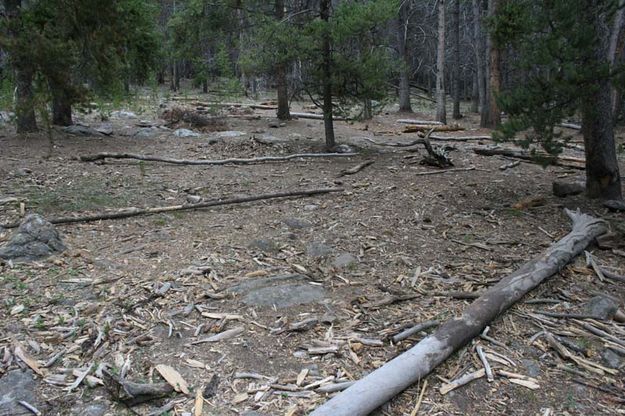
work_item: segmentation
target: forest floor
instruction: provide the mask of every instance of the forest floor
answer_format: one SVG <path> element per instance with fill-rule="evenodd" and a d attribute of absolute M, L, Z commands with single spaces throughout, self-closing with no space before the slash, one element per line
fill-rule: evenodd
<path fill-rule="evenodd" d="M 197 137 L 176 137 L 171 131 L 153 126 L 165 124 L 151 108 L 134 119 L 123 113 L 112 114 L 107 126 L 114 131 L 111 136 L 78 136 L 54 129 L 51 143 L 45 134 L 19 139 L 9 125 L 3 128 L 0 139 L 0 198 L 14 197 L 25 204 L 25 212 L 39 212 L 47 218 L 69 214 L 182 204 L 187 202 L 338 186 L 345 191 L 304 198 L 277 199 L 208 209 L 57 226 L 69 250 L 60 255 L 30 264 L 0 263 L 0 415 L 31 414 L 25 408 L 6 403 L 12 391 L 47 415 L 146 415 L 164 405 L 171 415 L 193 414 L 197 391 L 204 393 L 203 415 L 304 415 L 329 398 L 316 391 L 317 384 L 358 379 L 417 343 L 423 332 L 394 345 L 389 338 L 405 327 L 429 320 L 444 321 L 461 313 L 471 300 L 454 298 L 452 291 L 480 292 L 534 257 L 571 229 L 563 208 L 577 209 L 607 220 L 615 233 L 625 234 L 625 217 L 579 195 L 561 199 L 552 195 L 552 180 L 583 176 L 583 170 L 523 163 L 507 170 L 499 169 L 510 160 L 475 155 L 476 142 L 448 143 L 455 168 L 476 168 L 430 175 L 439 169 L 418 164 L 425 151 L 375 146 L 364 137 L 380 142 L 410 142 L 416 134 L 403 134 L 397 118 L 434 118 L 431 108 L 412 115 L 384 112 L 368 122 L 336 122 L 337 141 L 353 147 L 359 155 L 247 165 L 191 166 L 109 159 L 102 163 L 83 163 L 76 157 L 97 152 L 127 152 L 185 159 L 214 159 L 319 152 L 323 149 L 323 122 L 299 119 L 273 129 L 274 110 L 253 110 L 259 119 L 226 118 L 222 130 L 240 133 L 203 132 Z M 576 320 L 547 317 L 539 312 L 581 313 L 596 295 L 613 296 L 622 306 L 625 299 L 624 283 L 599 279 L 581 256 L 492 323 L 489 340 L 478 339 L 450 358 L 418 385 L 414 385 L 375 413 L 379 415 L 411 415 L 423 389 L 418 415 L 625 415 L 625 360 L 603 339 L 586 332 Z M 190 392 L 152 401 L 131 409 L 118 402 L 100 385 L 102 362 L 135 383 L 163 382 L 155 366 L 170 365 L 188 383 Z M 475 349 L 476 343 L 513 361 L 506 364 L 490 361 L 496 367 L 534 378 L 539 388 L 531 389 L 499 376 L 489 384 L 484 377 L 442 396 L 439 389 L 445 382 L 481 368 Z M 542 338 L 531 338 L 545 328 L 562 336 L 594 362 L 613 370 L 599 375 L 560 358 Z M 607 249 L 589 248 L 603 267 L 625 275 L 625 248 L 618 245 Z M 42 376 L 34 376 L 21 361 L 11 359 L 17 345 L 41 367 Z M 612 321 L 588 321 L 625 341 L 625 324 Z M 17 204 L 0 205 L 0 224 L 20 220 L 20 210 Z M 472 113 L 458 122 L 468 130 L 446 136 L 484 134 Z M 191 344 L 219 332 L 240 328 L 234 337 L 219 342 Z M 76 119 L 93 127 L 103 124 L 95 114 L 82 114 Z M 371 159 L 374 163 L 356 174 L 341 176 L 341 172 Z M 68 388 L 87 368 L 91 372 L 81 385 Z M 289 325 L 311 319 L 300 331 L 289 331 Z M 0 244 L 11 236 L 12 230 L 0 231 Z M 583 158 L 583 153 L 568 148 L 567 154 Z M 620 154 L 621 172 L 625 172 L 625 155 Z"/>

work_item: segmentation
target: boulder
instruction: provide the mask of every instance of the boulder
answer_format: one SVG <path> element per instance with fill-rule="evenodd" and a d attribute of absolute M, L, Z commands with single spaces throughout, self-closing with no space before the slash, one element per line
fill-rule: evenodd
<path fill-rule="evenodd" d="M 557 181 L 553 181 L 552 188 L 553 194 L 558 197 L 564 197 L 581 194 L 585 191 L 585 182 L 581 180 L 577 180 L 573 182 Z"/>
<path fill-rule="evenodd" d="M 38 260 L 63 251 L 67 248 L 62 241 L 58 232 L 53 225 L 37 214 L 29 214 L 24 219 L 14 235 L 10 239 L 6 245 L 0 248 L 0 259 L 22 262 L 26 262 Z"/>
<path fill-rule="evenodd" d="M 194 137 L 198 137 L 201 135 L 200 134 L 191 130 L 182 128 L 180 129 L 175 130 L 173 134 L 177 137 L 183 138 Z"/>

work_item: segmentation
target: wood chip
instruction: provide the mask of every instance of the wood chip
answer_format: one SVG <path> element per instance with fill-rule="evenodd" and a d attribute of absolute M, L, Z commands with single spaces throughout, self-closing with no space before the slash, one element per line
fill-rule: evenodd
<path fill-rule="evenodd" d="M 193 342 L 189 345 L 196 345 L 204 343 L 208 343 L 217 342 L 233 338 L 239 335 L 244 332 L 245 328 L 243 327 L 238 327 L 233 329 L 227 330 L 207 338 L 201 339 Z"/>
<path fill-rule="evenodd" d="M 197 389 L 194 404 L 194 416 L 202 416 L 204 399 L 202 394 L 203 390 L 203 389 Z"/>
<path fill-rule="evenodd" d="M 189 395 L 190 393 L 187 382 L 183 379 L 181 375 L 173 368 L 167 365 L 159 364 L 155 368 L 159 373 L 177 392 L 181 392 L 186 395 Z"/>
<path fill-rule="evenodd" d="M 40 367 L 38 361 L 33 358 L 24 350 L 19 342 L 15 341 L 14 346 L 14 355 L 23 362 L 29 367 L 37 374 L 43 377 L 44 373 Z"/>

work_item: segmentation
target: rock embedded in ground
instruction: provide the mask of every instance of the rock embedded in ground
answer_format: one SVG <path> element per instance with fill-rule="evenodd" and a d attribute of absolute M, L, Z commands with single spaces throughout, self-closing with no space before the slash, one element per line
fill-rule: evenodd
<path fill-rule="evenodd" d="M 53 225 L 37 214 L 29 214 L 25 218 L 15 233 L 9 240 L 7 244 L 0 248 L 0 258 L 7 260 L 22 262 L 26 262 L 38 260 L 64 251 L 66 247 L 62 241 L 58 232 Z"/>
<path fill-rule="evenodd" d="M 111 114 L 112 117 L 120 118 L 125 119 L 135 119 L 138 117 L 137 116 L 134 112 L 122 110 L 120 111 L 113 111 Z"/>
<path fill-rule="evenodd" d="M 181 138 L 196 137 L 200 137 L 200 134 L 191 130 L 182 128 L 174 131 L 173 134 L 177 137 Z"/>
<path fill-rule="evenodd" d="M 622 363 L 622 359 L 618 354 L 611 350 L 606 348 L 601 353 L 601 357 L 606 366 L 610 368 L 617 369 L 621 367 Z"/>
<path fill-rule="evenodd" d="M 615 300 L 608 296 L 599 295 L 592 298 L 586 303 L 585 308 L 586 313 L 600 318 L 605 320 L 611 318 L 615 314 L 618 309 L 618 304 Z"/>
<path fill-rule="evenodd" d="M 297 218 L 291 217 L 283 220 L 283 221 L 289 228 L 294 229 L 303 229 L 307 228 L 312 227 L 313 224 L 308 221 Z"/>
<path fill-rule="evenodd" d="M 529 359 L 522 359 L 521 362 L 526 371 L 526 374 L 531 377 L 538 377 L 542 374 L 541 373 L 540 367 L 537 361 Z"/>
<path fill-rule="evenodd" d="M 310 242 L 306 247 L 306 252 L 307 256 L 312 257 L 325 257 L 331 254 L 333 251 L 331 247 L 321 242 Z"/>
<path fill-rule="evenodd" d="M 357 264 L 358 263 L 358 259 L 356 257 L 349 253 L 340 253 L 334 260 L 332 264 L 337 269 L 350 267 Z"/>
<path fill-rule="evenodd" d="M 292 274 L 249 280 L 227 290 L 234 293 L 240 294 L 244 303 L 251 306 L 285 308 L 302 304 L 316 303 L 324 299 L 326 295 L 324 289 L 318 286 L 311 285 L 305 276 L 296 274 Z"/>
<path fill-rule="evenodd" d="M 24 401 L 36 407 L 40 410 L 44 410 L 40 406 L 34 392 L 37 386 L 33 373 L 29 371 L 14 370 L 7 373 L 0 378 L 0 415 L 22 415 L 31 414 L 22 406 L 17 402 Z"/>
<path fill-rule="evenodd" d="M 222 132 L 218 132 L 215 136 L 219 138 L 232 138 L 237 137 L 244 136 L 246 133 L 238 131 L 223 131 Z"/>
<path fill-rule="evenodd" d="M 581 194 L 585 191 L 585 182 L 581 180 L 578 180 L 573 182 L 559 181 L 554 181 L 552 185 L 552 190 L 554 195 L 558 197 L 564 197 Z"/>
<path fill-rule="evenodd" d="M 612 211 L 621 212 L 625 212 L 625 202 L 621 200 L 608 200 L 603 202 L 603 205 L 607 208 Z"/>
<path fill-rule="evenodd" d="M 276 242 L 266 239 L 255 239 L 248 244 L 248 248 L 256 249 L 260 250 L 266 253 L 274 253 L 279 251 L 280 247 Z"/>
<path fill-rule="evenodd" d="M 81 136 L 101 136 L 102 134 L 97 130 L 87 126 L 79 125 L 71 125 L 63 128 L 63 131 L 69 134 Z"/>

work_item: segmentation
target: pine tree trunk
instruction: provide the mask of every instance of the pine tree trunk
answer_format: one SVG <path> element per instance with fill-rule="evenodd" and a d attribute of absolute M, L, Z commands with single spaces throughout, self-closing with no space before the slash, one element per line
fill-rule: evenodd
<path fill-rule="evenodd" d="M 50 81 L 49 86 L 52 97 L 52 124 L 60 126 L 68 126 L 73 124 L 72 117 L 72 102 L 70 96 L 62 86 Z"/>
<path fill-rule="evenodd" d="M 373 118 L 372 107 L 372 103 L 370 99 L 365 99 L 363 103 L 363 117 L 362 115 L 363 120 L 369 120 Z"/>
<path fill-rule="evenodd" d="M 16 116 L 16 126 L 18 134 L 33 132 L 38 131 L 34 106 L 34 97 L 32 85 L 33 77 L 33 72 L 29 69 L 22 69 L 16 67 L 14 71 L 16 80 L 16 100 L 15 104 Z"/>
<path fill-rule="evenodd" d="M 482 30 L 482 14 L 479 0 L 473 0 L 472 3 L 474 23 L 474 34 L 476 67 L 479 108 L 482 113 L 486 107 L 486 96 L 485 73 L 485 55 Z"/>
<path fill-rule="evenodd" d="M 460 0 L 454 0 L 452 17 L 453 37 L 452 81 L 453 105 L 453 119 L 461 119 L 460 106 Z"/>
<path fill-rule="evenodd" d="M 437 59 L 436 86 L 436 110 L 437 108 L 436 120 L 443 123 L 446 123 L 446 106 L 445 83 L 445 25 L 445 0 L 439 0 L 438 15 L 438 36 Z"/>
<path fill-rule="evenodd" d="M 410 69 L 409 54 L 407 42 L 408 8 L 410 3 L 403 1 L 399 10 L 399 16 L 397 22 L 397 34 L 398 48 L 400 56 L 399 81 L 399 112 L 413 112 L 411 105 L 410 86 L 410 74 L 409 76 Z"/>
<path fill-rule="evenodd" d="M 501 87 L 501 70 L 500 68 L 501 52 L 500 48 L 489 34 L 487 42 L 489 58 L 488 73 L 488 83 L 487 104 L 486 111 L 482 111 L 481 127 L 496 128 L 501 124 L 501 111 L 496 100 Z M 488 0 L 488 17 L 492 19 L 497 13 L 497 9 L 499 4 L 499 0 Z"/>
<path fill-rule="evenodd" d="M 474 73 L 473 76 L 472 93 L 472 97 L 471 112 L 476 113 L 480 112 L 479 111 L 479 100 L 480 96 L 479 92 L 478 77 L 477 73 Z"/>
<path fill-rule="evenodd" d="M 582 102 L 582 132 L 584 137 L 586 166 L 586 193 L 589 198 L 597 198 L 609 200 L 622 200 L 622 195 L 620 175 L 615 146 L 612 107 L 612 91 L 609 77 L 606 73 L 592 85 L 588 87 L 589 94 Z M 609 50 L 610 30 L 605 14 L 599 11 L 598 0 L 589 1 L 590 5 L 587 16 L 588 22 L 587 26 L 596 30 L 596 40 L 594 49 L 589 59 L 599 67 L 610 62 Z"/>
<path fill-rule="evenodd" d="M 614 67 L 615 65 L 623 55 L 623 47 L 625 32 L 623 31 L 624 17 L 624 10 L 625 2 L 622 0 L 619 1 L 619 8 L 615 14 L 612 25 L 609 42 L 608 57 L 611 67 Z M 615 84 L 611 88 L 611 101 L 614 123 L 616 122 L 619 107 L 618 103 L 621 95 Z"/>
<path fill-rule="evenodd" d="M 288 97 L 288 86 L 286 72 L 286 67 L 285 63 L 281 62 L 275 65 L 275 74 L 277 86 L 277 99 L 278 101 L 277 118 L 281 120 L 289 120 L 290 118 L 289 102 Z M 284 18 L 284 0 L 275 0 L 275 17 L 278 22 L 282 21 Z"/>
<path fill-rule="evenodd" d="M 329 30 L 329 25 L 326 24 L 322 38 L 322 54 L 323 102 L 323 110 L 326 145 L 327 150 L 332 150 L 336 145 L 333 126 L 332 86 L 331 72 L 332 68 L 331 42 Z M 331 0 L 321 0 L 320 5 L 320 15 L 322 20 L 328 24 L 330 15 L 330 8 Z"/>

